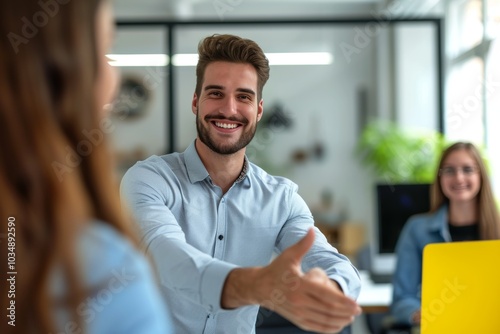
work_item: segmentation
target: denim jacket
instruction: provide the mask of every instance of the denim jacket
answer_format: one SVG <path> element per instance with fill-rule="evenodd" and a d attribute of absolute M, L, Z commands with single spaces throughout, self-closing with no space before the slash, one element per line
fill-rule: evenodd
<path fill-rule="evenodd" d="M 432 243 L 451 242 L 451 238 L 448 227 L 448 205 L 444 205 L 434 213 L 428 213 L 416 215 L 409 218 L 404 227 L 400 235 L 396 248 L 397 261 L 396 268 L 393 278 L 393 298 L 391 308 L 391 313 L 397 322 L 403 324 L 411 324 L 411 318 L 413 313 L 421 308 L 422 257 L 424 247 L 428 244 Z"/>

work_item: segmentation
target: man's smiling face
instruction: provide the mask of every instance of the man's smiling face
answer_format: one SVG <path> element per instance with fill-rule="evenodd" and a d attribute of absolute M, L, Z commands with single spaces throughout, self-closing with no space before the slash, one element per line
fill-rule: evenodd
<path fill-rule="evenodd" d="M 213 151 L 220 154 L 234 154 L 247 146 L 255 135 L 257 123 L 261 117 L 263 109 L 263 101 L 257 101 L 257 72 L 251 64 L 218 61 L 210 64 L 206 67 L 203 84 L 201 90 L 200 96 L 194 95 L 191 108 L 196 115 L 196 123 L 199 140 Z"/>

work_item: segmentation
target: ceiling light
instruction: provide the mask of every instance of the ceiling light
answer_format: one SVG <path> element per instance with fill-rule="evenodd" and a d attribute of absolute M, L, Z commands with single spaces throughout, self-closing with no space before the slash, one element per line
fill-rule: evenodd
<path fill-rule="evenodd" d="M 172 57 L 174 67 L 175 66 L 196 66 L 198 61 L 198 54 L 176 54 Z"/>
<path fill-rule="evenodd" d="M 270 53 L 266 54 L 269 60 L 270 65 L 328 65 L 333 63 L 333 54 L 326 52 L 304 52 L 302 53 Z"/>
<path fill-rule="evenodd" d="M 113 66 L 122 67 L 145 67 L 164 66 L 168 65 L 168 56 L 164 54 L 110 54 L 106 56 L 110 59 L 109 64 Z"/>
<path fill-rule="evenodd" d="M 326 52 L 303 52 L 301 53 L 266 53 L 266 55 L 269 60 L 270 65 L 329 65 L 333 63 L 333 54 Z M 123 67 L 133 66 L 138 67 L 164 66 L 168 65 L 168 56 L 164 54 L 111 54 L 107 56 L 110 60 L 109 63 L 114 66 Z M 173 57 L 173 66 L 196 66 L 198 59 L 198 54 L 175 54 Z"/>

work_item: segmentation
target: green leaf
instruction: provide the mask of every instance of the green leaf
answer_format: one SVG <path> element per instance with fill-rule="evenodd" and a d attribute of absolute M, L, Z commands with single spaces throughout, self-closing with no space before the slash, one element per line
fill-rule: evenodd
<path fill-rule="evenodd" d="M 362 164 L 374 172 L 379 181 L 399 183 L 430 183 L 434 180 L 439 157 L 445 145 L 444 138 L 438 131 L 425 131 L 414 129 L 406 129 L 405 131 L 393 123 L 389 122 L 381 122 L 379 121 L 368 124 L 363 131 L 355 148 L 355 153 Z"/>

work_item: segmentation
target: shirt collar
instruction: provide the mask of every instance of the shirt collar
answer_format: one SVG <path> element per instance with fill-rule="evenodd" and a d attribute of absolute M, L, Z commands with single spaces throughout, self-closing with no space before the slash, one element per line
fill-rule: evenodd
<path fill-rule="evenodd" d="M 209 176 L 208 172 L 202 162 L 199 156 L 195 147 L 195 141 L 193 141 L 184 152 L 185 162 L 188 176 L 192 184 L 203 180 Z M 241 182 L 246 176 L 248 172 L 249 168 L 249 162 L 247 157 L 245 155 L 244 160 L 244 164 L 241 172 L 235 183 Z"/>
<path fill-rule="evenodd" d="M 187 173 L 191 183 L 195 183 L 203 180 L 209 176 L 208 172 L 202 162 L 196 150 L 195 145 L 195 141 L 193 141 L 184 152 L 184 155 Z"/>
<path fill-rule="evenodd" d="M 235 181 L 235 183 L 242 182 L 240 181 L 244 180 L 248 172 L 249 168 L 249 163 L 247 158 L 245 155 L 244 160 L 244 164 L 239 176 Z"/>
<path fill-rule="evenodd" d="M 447 222 L 447 212 L 448 206 L 445 204 L 440 207 L 436 212 L 431 220 L 429 225 L 429 229 L 435 231 L 439 231 L 443 229 L 443 222 Z"/>

